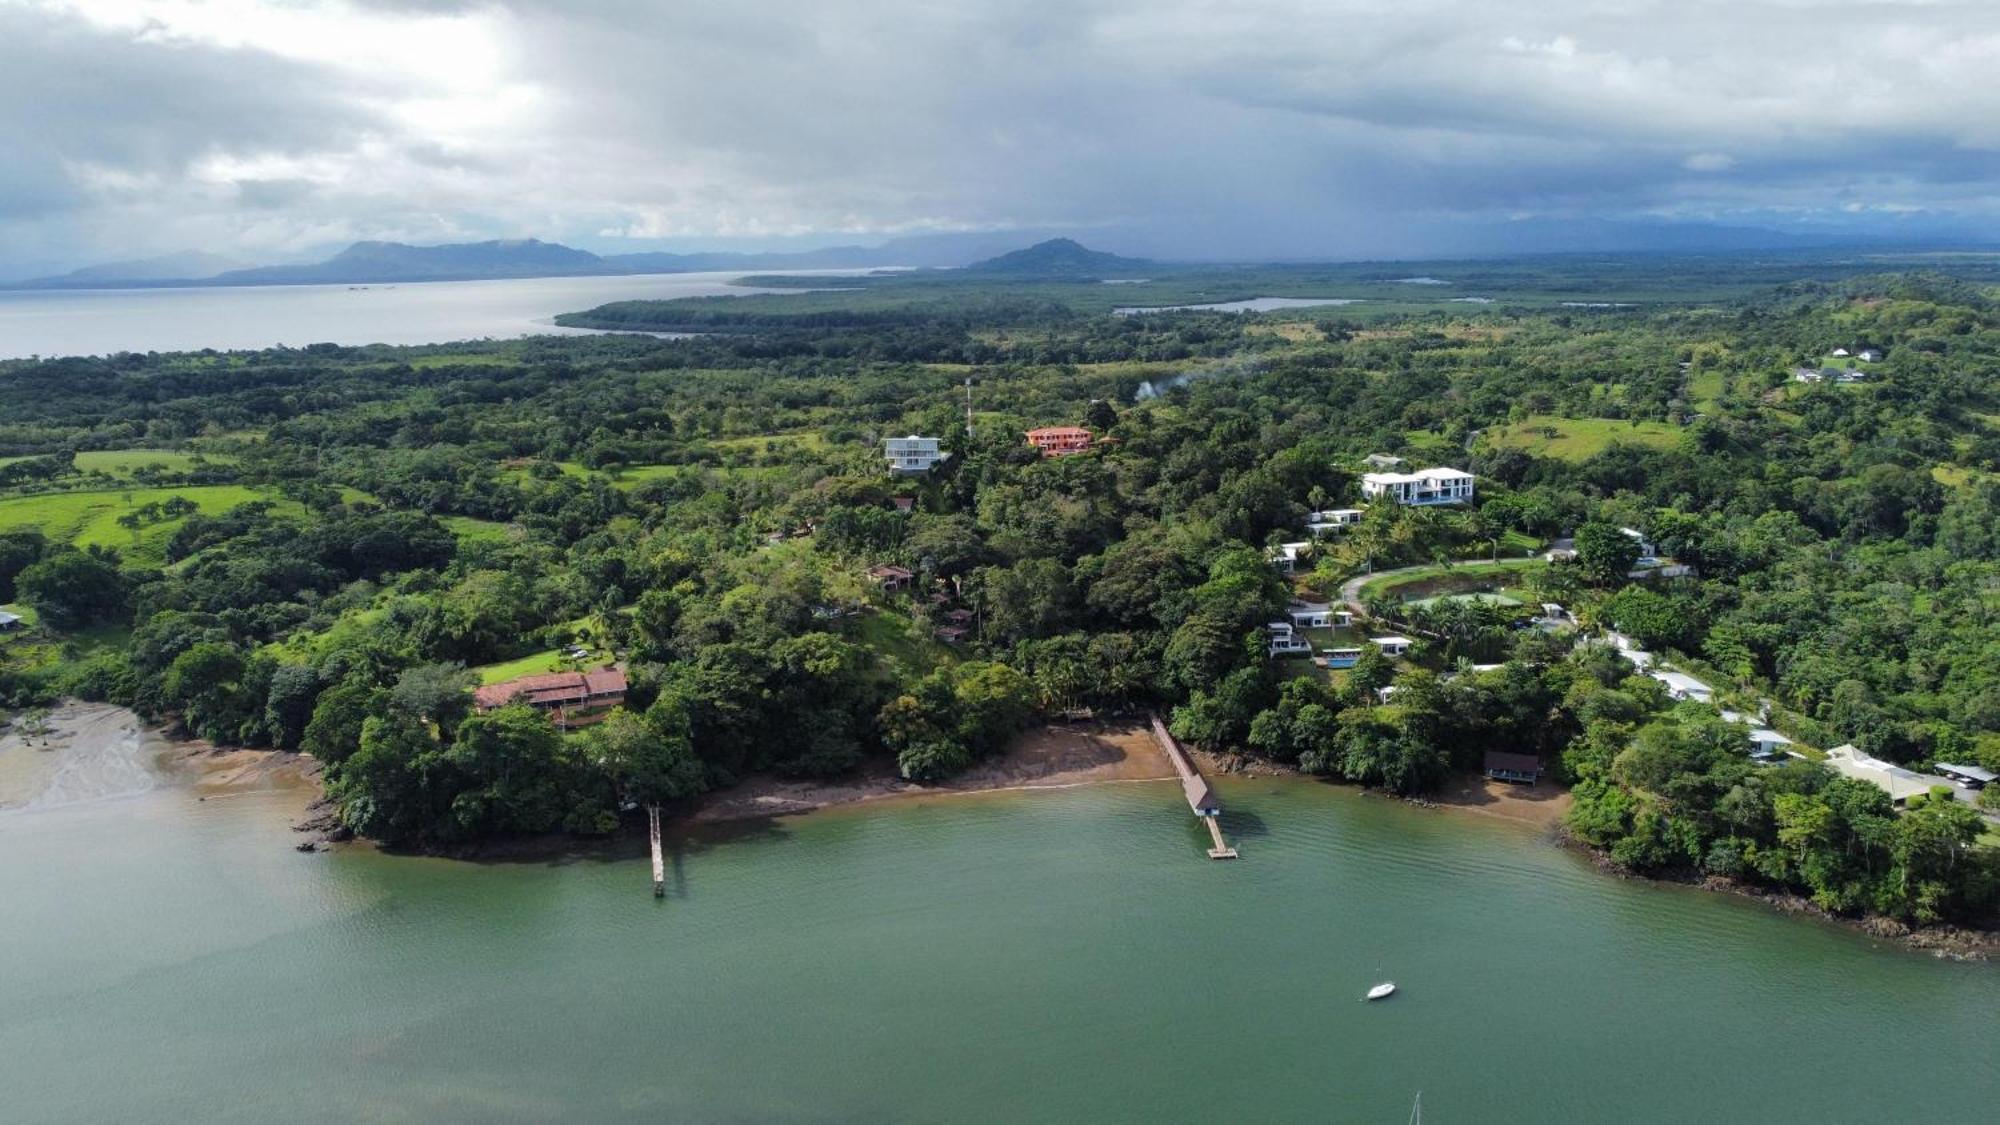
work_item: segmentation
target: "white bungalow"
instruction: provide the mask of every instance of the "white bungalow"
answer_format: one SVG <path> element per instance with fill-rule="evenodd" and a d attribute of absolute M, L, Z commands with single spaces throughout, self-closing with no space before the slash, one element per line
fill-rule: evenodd
<path fill-rule="evenodd" d="M 1309 513 L 1306 529 L 1315 538 L 1341 531 L 1359 522 L 1365 511 L 1364 509 L 1335 509 Z"/>
<path fill-rule="evenodd" d="M 1841 776 L 1871 784 L 1889 793 L 1894 804 L 1903 804 L 1911 797 L 1927 794 L 1933 787 L 1943 783 L 1940 779 L 1923 775 L 1868 756 L 1851 743 L 1828 750 L 1825 765 Z"/>
<path fill-rule="evenodd" d="M 885 440 L 885 455 L 890 472 L 901 475 L 919 475 L 928 472 L 948 455 L 940 451 L 940 438 L 911 435 L 904 437 L 893 437 Z"/>
<path fill-rule="evenodd" d="M 1374 468 L 1389 470 L 1398 468 L 1405 464 L 1405 460 L 1400 457 L 1386 454 L 1376 453 L 1364 458 L 1365 463 Z"/>
<path fill-rule="evenodd" d="M 1269 561 L 1284 574 L 1294 574 L 1301 555 L 1313 545 L 1309 542 L 1295 542 L 1293 543 L 1283 543 L 1271 549 L 1268 555 Z"/>
<path fill-rule="evenodd" d="M 1838 347 L 1829 354 L 1836 358 L 1848 358 L 1851 354 L 1848 348 L 1842 347 Z"/>
<path fill-rule="evenodd" d="M 1298 629 L 1313 628 L 1333 628 L 1349 626 L 1352 621 L 1352 614 L 1344 610 L 1335 610 L 1328 604 L 1301 602 L 1292 602 L 1287 611 L 1293 626 Z"/>
<path fill-rule="evenodd" d="M 1424 469 L 1413 473 L 1368 473 L 1362 477 L 1362 492 L 1366 496 L 1414 506 L 1464 503 L 1471 500 L 1474 494 L 1474 474 L 1453 468 L 1440 467 Z"/>
<path fill-rule="evenodd" d="M 1369 638 L 1371 643 L 1375 644 L 1384 655 L 1392 658 L 1404 656 L 1409 650 L 1413 643 L 1409 638 L 1396 635 Z"/>
<path fill-rule="evenodd" d="M 1663 684 L 1671 698 L 1682 701 L 1691 700 L 1704 703 L 1712 703 L 1714 692 L 1710 686 L 1681 672 L 1655 669 L 1649 672 L 1650 676 Z"/>
<path fill-rule="evenodd" d="M 1656 546 L 1642 531 L 1628 527 L 1621 527 L 1619 532 L 1639 546 L 1639 563 L 1651 562 L 1656 562 L 1658 553 Z"/>

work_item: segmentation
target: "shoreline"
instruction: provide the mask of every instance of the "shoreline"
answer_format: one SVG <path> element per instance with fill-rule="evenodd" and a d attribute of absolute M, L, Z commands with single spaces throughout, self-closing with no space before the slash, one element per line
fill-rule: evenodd
<path fill-rule="evenodd" d="M 1613 861 L 1606 852 L 1577 839 L 1560 827 L 1554 835 L 1558 845 L 1577 852 L 1589 860 L 1601 875 L 1661 887 L 1676 887 L 1751 900 L 1778 914 L 1810 919 L 1876 940 L 1887 942 L 1913 953 L 1927 953 L 1940 959 L 1986 963 L 2000 960 L 2000 928 L 1978 928 L 1949 923 L 1918 927 L 1881 914 L 1852 916 L 1833 913 L 1795 892 L 1748 883 L 1731 877 L 1693 873 L 1652 875 L 1633 871 Z"/>
<path fill-rule="evenodd" d="M 1177 775 L 1140 717 L 1052 724 L 1024 731 L 1000 754 L 946 783 L 924 784 L 903 780 L 887 760 L 870 761 L 853 779 L 817 781 L 759 777 L 697 799 L 671 819 L 680 834 L 837 808 L 856 808 L 897 799 L 1065 789 L 1106 784 L 1178 782 Z M 204 740 L 178 737 L 116 705 L 68 701 L 50 712 L 48 731 L 31 739 L 21 730 L 6 731 L 0 750 L 34 758 L 110 734 L 135 741 L 135 756 L 152 782 L 135 789 L 127 776 L 112 778 L 124 788 L 76 799 L 125 796 L 151 788 L 183 788 L 201 803 L 259 794 L 287 794 L 298 799 L 284 813 L 303 853 L 350 846 L 380 849 L 339 824 L 323 788 L 323 765 L 306 753 L 266 749 L 218 747 Z M 1605 876 L 1751 899 L 1780 914 L 1811 918 L 1911 951 L 1959 961 L 2000 962 L 2000 929 L 1945 924 L 1919 928 L 1878 914 L 1857 917 L 1835 914 L 1792 892 L 1699 873 L 1652 875 L 1630 871 L 1568 833 L 1560 823 L 1570 804 L 1569 793 L 1552 785 L 1525 787 L 1462 774 L 1431 798 L 1411 799 L 1364 787 L 1356 791 L 1435 811 L 1475 816 L 1539 830 L 1558 846 L 1582 853 Z M 473 861 L 542 860 L 553 855 L 628 851 L 635 835 L 629 822 L 607 838 L 589 839 L 557 835 L 488 841 L 441 856 Z M 1189 749 L 1197 768 L 1209 777 L 1311 779 L 1296 768 L 1238 754 Z M 30 761 L 31 772 L 49 780 L 64 763 L 51 753 L 46 761 Z M 31 793 L 28 800 L 0 807 L 37 807 L 43 793 Z"/>

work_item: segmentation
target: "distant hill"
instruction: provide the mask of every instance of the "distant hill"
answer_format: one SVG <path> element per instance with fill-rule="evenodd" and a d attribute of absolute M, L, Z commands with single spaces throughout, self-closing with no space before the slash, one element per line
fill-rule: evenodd
<path fill-rule="evenodd" d="M 1056 238 L 966 266 L 967 272 L 1032 277 L 1105 277 L 1150 268 L 1154 263 L 1091 250 L 1069 238 Z"/>
<path fill-rule="evenodd" d="M 205 279 L 227 271 L 244 268 L 246 263 L 211 253 L 191 250 L 151 258 L 102 264 L 81 268 L 62 275 L 35 279 L 18 284 L 22 288 L 117 288 L 158 283 L 164 281 L 189 281 Z"/>
<path fill-rule="evenodd" d="M 207 280 L 206 285 L 251 285 L 406 282 L 616 274 L 633 272 L 609 263 L 592 253 L 557 244 L 530 239 L 422 246 L 376 241 L 357 242 L 334 257 L 318 263 L 233 270 Z"/>
<path fill-rule="evenodd" d="M 1020 232 L 952 232 L 896 238 L 878 246 L 845 245 L 792 251 L 595 254 L 563 245 L 530 239 L 421 246 L 385 241 L 359 241 L 326 261 L 252 268 L 210 253 L 188 252 L 143 261 L 107 264 L 0 288 L 136 288 L 203 285 L 365 284 L 455 280 L 705 272 L 772 272 L 789 270 L 866 269 L 891 266 L 958 267 L 1018 244 Z"/>

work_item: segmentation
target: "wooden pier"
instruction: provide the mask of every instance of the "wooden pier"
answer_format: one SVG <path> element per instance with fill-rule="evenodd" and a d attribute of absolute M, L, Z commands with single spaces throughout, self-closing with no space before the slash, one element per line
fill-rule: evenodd
<path fill-rule="evenodd" d="M 665 870 L 662 841 L 661 820 L 659 806 L 648 806 L 650 829 L 650 839 L 653 887 L 654 898 L 664 898 L 666 893 L 665 882 Z"/>
<path fill-rule="evenodd" d="M 1211 859 L 1238 859 L 1238 852 L 1227 844 L 1219 825 L 1220 805 L 1219 800 L 1158 716 L 1152 713 L 1149 717 L 1154 737 L 1180 776 L 1185 797 L 1191 810 L 1208 827 L 1214 846 L 1207 850 Z"/>

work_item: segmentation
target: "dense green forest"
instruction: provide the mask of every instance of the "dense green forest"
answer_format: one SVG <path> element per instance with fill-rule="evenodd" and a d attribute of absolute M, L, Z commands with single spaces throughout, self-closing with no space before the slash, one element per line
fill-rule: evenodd
<path fill-rule="evenodd" d="M 1575 793 L 1571 831 L 1638 871 L 1724 875 L 1807 892 L 1825 907 L 1926 921 L 1981 918 L 1996 898 L 1995 857 L 1978 812 L 1943 797 L 1896 811 L 1882 791 L 1832 774 L 1814 759 L 1842 742 L 1889 761 L 2000 763 L 2000 294 L 1975 273 L 1842 271 L 1822 281 L 1778 281 L 1767 263 L 1725 293 L 1711 285 L 1626 308 L 1563 308 L 1559 302 L 1113 317 L 1063 285 L 958 286 L 616 306 L 586 319 L 632 328 L 728 327 L 724 336 L 557 338 L 420 348 L 311 348 L 0 363 L 0 596 L 28 619 L 6 639 L 0 693 L 15 708 L 69 695 L 116 700 L 220 742 L 311 751 L 351 827 L 397 844 L 444 849 L 498 833 L 611 831 L 623 806 L 687 798 L 756 773 L 830 777 L 891 756 L 909 778 L 949 777 L 1049 713 L 1159 707 L 1184 739 L 1415 795 L 1500 748 L 1538 754 Z M 1267 656 L 1262 628 L 1296 598 L 1326 601 L 1357 574 L 1420 567 L 1363 588 L 1370 616 L 1418 641 L 1397 661 L 1370 651 L 1351 669 Z M 1289 577 L 1269 561 L 1317 509 L 1356 506 L 1364 456 L 1379 453 L 1476 472 L 1479 502 L 1463 508 L 1370 507 L 1359 525 L 1308 548 Z M 567 733 L 520 705 L 473 713 L 474 683 L 616 657 L 632 686 L 611 720 Z M 1802 749 L 1788 765 L 1757 765 L 1712 707 L 1676 701 L 1601 642 L 1611 627 L 1718 686 L 1724 706 L 1761 710 Z M 887 475 L 880 441 L 909 432 L 941 437 L 952 457 L 920 479 Z M 1793 371 L 1865 343 L 1887 351 L 1854 383 L 1795 381 Z M 1103 441 L 1084 456 L 1044 460 L 1021 433 L 1048 424 L 1086 425 Z M 1630 580 L 1622 528 L 1636 528 L 1691 574 Z M 908 568 L 915 590 L 887 592 L 865 576 L 878 563 Z M 1567 606 L 1575 628 L 1526 627 L 1542 602 Z M 1577 558 L 1543 563 L 1542 550 L 1573 534 Z"/>

